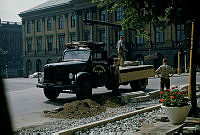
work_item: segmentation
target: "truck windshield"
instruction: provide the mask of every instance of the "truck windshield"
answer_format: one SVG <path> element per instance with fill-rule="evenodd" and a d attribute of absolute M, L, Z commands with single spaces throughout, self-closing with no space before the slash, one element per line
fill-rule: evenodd
<path fill-rule="evenodd" d="M 90 56 L 90 50 L 69 50 L 71 51 L 66 51 L 64 54 L 64 61 L 73 60 L 75 60 L 88 61 L 88 60 Z"/>

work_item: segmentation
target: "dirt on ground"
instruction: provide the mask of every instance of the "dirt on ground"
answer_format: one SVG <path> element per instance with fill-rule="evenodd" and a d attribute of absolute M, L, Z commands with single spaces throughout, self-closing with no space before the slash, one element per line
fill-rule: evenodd
<path fill-rule="evenodd" d="M 101 95 L 98 97 L 94 97 L 91 99 L 77 100 L 70 103 L 68 103 L 64 104 L 64 106 L 51 111 L 47 110 L 44 111 L 44 116 L 54 118 L 68 118 L 72 119 L 73 118 L 77 119 L 89 117 L 98 115 L 99 114 L 106 111 L 107 108 L 113 108 L 121 106 L 120 101 L 116 96 L 110 95 Z"/>

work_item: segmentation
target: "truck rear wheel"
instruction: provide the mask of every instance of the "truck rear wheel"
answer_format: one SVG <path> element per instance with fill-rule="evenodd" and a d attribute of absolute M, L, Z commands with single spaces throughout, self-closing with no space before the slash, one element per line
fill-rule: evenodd
<path fill-rule="evenodd" d="M 119 94 L 119 90 L 118 92 L 119 85 L 116 79 L 115 78 L 111 78 L 106 82 L 105 86 L 108 90 L 112 90 L 112 92 L 114 95 L 118 95 Z"/>
<path fill-rule="evenodd" d="M 117 86 L 115 85 L 117 84 L 111 81 L 107 81 L 105 85 L 105 86 L 108 90 L 112 90 L 116 89 Z"/>
<path fill-rule="evenodd" d="M 119 95 L 119 85 L 117 84 L 113 87 L 112 91 L 113 95 Z"/>
<path fill-rule="evenodd" d="M 50 100 L 56 100 L 60 93 L 55 89 L 50 89 L 44 88 L 43 92 L 44 90 L 44 94 L 46 97 L 47 98 Z"/>
<path fill-rule="evenodd" d="M 145 79 L 141 79 L 143 80 L 138 80 L 132 81 L 131 80 L 130 85 L 132 89 L 132 91 L 141 91 L 139 90 L 144 91 L 146 89 L 146 85 L 147 85 L 146 81 L 148 80 Z"/>
<path fill-rule="evenodd" d="M 79 89 L 76 91 L 76 95 L 77 99 L 80 99 L 91 98 L 92 94 L 92 87 L 89 79 L 87 78 L 83 78 L 85 79 L 82 79 L 79 85 Z"/>

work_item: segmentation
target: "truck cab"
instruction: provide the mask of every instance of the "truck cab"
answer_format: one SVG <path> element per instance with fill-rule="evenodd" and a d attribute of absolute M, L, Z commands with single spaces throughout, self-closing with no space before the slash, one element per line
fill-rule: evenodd
<path fill-rule="evenodd" d="M 108 71 L 107 53 L 103 48 L 105 44 L 100 42 L 96 43 L 80 42 L 73 42 L 67 44 L 67 48 L 63 53 L 62 59 L 60 62 L 56 63 L 46 64 L 44 67 L 44 75 L 42 79 L 43 81 L 37 84 L 37 87 L 43 88 L 44 89 L 44 93 L 47 98 L 51 100 L 55 100 L 59 95 L 61 93 L 75 93 L 77 97 L 79 99 L 91 97 L 92 93 L 92 88 L 96 88 L 104 85 L 107 80 L 108 76 L 107 70 Z"/>

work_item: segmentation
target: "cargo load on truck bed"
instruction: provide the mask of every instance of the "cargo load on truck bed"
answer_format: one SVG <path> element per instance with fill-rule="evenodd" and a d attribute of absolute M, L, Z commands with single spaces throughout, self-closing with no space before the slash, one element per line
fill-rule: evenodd
<path fill-rule="evenodd" d="M 135 66 L 119 66 L 119 83 L 127 82 L 128 81 L 133 80 L 131 81 L 143 79 L 150 77 L 153 77 L 155 75 L 153 66 L 151 65 L 139 65 Z"/>

